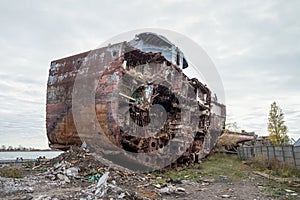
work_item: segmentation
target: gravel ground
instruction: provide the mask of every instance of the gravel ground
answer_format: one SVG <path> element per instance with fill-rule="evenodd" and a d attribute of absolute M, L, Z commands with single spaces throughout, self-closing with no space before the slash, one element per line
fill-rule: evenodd
<path fill-rule="evenodd" d="M 23 171 L 22 178 L 10 178 L 0 177 L 0 199 L 67 199 L 164 199 L 168 200 L 179 199 L 204 199 L 208 200 L 221 199 L 255 200 L 286 199 L 300 199 L 299 190 L 292 189 L 287 185 L 275 184 L 269 180 L 247 171 L 247 176 L 242 177 L 236 181 L 232 181 L 232 177 L 212 174 L 199 177 L 198 179 L 188 180 L 183 179 L 174 181 L 159 176 L 164 173 L 139 174 L 129 171 L 125 171 L 109 168 L 95 160 L 87 152 L 79 151 L 67 152 L 52 160 L 41 163 L 35 163 L 25 166 L 2 165 L 0 168 L 3 172 L 4 168 L 10 172 L 16 169 Z M 201 169 L 192 169 L 197 170 L 201 173 Z"/>

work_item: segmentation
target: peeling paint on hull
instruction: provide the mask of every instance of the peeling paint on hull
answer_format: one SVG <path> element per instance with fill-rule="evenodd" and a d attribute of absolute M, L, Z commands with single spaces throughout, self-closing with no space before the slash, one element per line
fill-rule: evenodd
<path fill-rule="evenodd" d="M 193 136 L 191 144 L 185 149 L 177 149 L 184 152 L 175 162 L 181 164 L 187 164 L 198 162 L 204 157 L 208 155 L 214 147 L 219 136 L 223 130 L 226 116 L 225 105 L 212 101 L 210 89 L 196 79 L 191 79 L 182 73 L 182 66 L 183 58 L 177 59 L 178 64 L 174 58 L 171 63 L 159 52 L 146 52 L 125 42 L 98 49 L 61 59 L 51 62 L 47 87 L 46 126 L 50 147 L 66 150 L 71 145 L 81 145 L 83 141 L 93 139 L 93 134 L 103 135 L 116 146 L 130 152 L 143 153 L 157 151 L 169 143 L 177 134 L 182 133 Z M 80 121 L 87 126 L 81 127 L 81 132 L 87 132 L 79 135 L 72 111 L 72 98 L 77 91 L 74 91 L 75 78 L 80 74 L 85 79 L 77 80 L 85 90 L 90 91 L 94 96 L 94 104 L 87 108 L 83 107 L 79 109 Z M 166 112 L 153 111 L 155 105 L 160 105 Z M 178 139 L 178 145 L 174 148 L 181 148 L 186 141 Z M 137 157 L 147 163 L 147 156 Z M 89 111 L 96 112 L 96 121 Z M 166 155 L 161 155 L 157 162 L 161 162 Z M 101 126 L 101 133 L 97 132 L 97 124 Z M 163 119 L 164 123 L 160 125 L 160 120 L 154 119 Z M 210 112 L 216 108 L 219 112 Z M 98 141 L 102 145 L 106 144 L 102 142 Z M 183 56 L 181 52 L 177 55 Z"/>

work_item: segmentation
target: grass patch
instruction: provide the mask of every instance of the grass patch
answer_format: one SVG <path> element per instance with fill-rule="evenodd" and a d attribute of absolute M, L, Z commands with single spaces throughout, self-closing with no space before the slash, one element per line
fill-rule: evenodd
<path fill-rule="evenodd" d="M 247 162 L 248 163 L 252 170 L 260 171 L 275 177 L 282 178 L 300 178 L 300 170 L 295 169 L 295 167 L 283 162 L 281 162 L 277 160 L 272 160 L 268 161 L 263 157 L 256 157 Z M 288 199 L 291 200 L 295 200 L 299 198 L 296 196 L 291 196 L 286 190 L 290 190 L 294 191 L 299 194 L 300 192 L 299 184 L 295 183 L 298 186 L 293 186 L 293 184 L 287 182 L 281 183 L 270 180 L 269 180 L 268 184 L 265 188 L 265 190 L 270 197 L 273 198 L 279 198 L 282 200 Z"/>
<path fill-rule="evenodd" d="M 201 172 L 204 177 L 207 176 L 213 177 L 216 180 L 221 182 L 224 181 L 224 177 L 227 177 L 227 180 L 233 182 L 237 182 L 244 178 L 248 176 L 249 171 L 249 167 L 242 164 L 238 158 L 237 155 L 219 154 L 215 154 L 215 155 L 211 157 L 208 161 L 204 162 L 200 165 L 201 167 Z"/>
<path fill-rule="evenodd" d="M 298 199 L 298 197 L 296 196 L 290 196 L 286 194 L 288 194 L 286 190 L 291 190 L 295 192 L 295 193 L 299 193 L 300 191 L 300 189 L 296 187 L 292 187 L 287 184 L 283 183 L 279 183 L 272 181 L 270 181 L 268 185 L 265 189 L 266 192 L 268 193 L 269 197 L 274 198 L 280 198 L 282 200 L 287 199 L 291 200 Z"/>
<path fill-rule="evenodd" d="M 227 183 L 237 185 L 239 185 L 241 181 L 249 180 L 253 173 L 253 171 L 262 171 L 269 170 L 268 168 L 269 164 L 263 163 L 257 163 L 257 166 L 253 163 L 249 165 L 244 164 L 236 155 L 220 154 L 215 154 L 200 164 L 195 164 L 188 167 L 184 169 L 174 169 L 164 172 L 153 172 L 152 174 L 156 176 L 156 183 L 160 184 L 164 184 L 170 182 L 175 182 L 185 180 L 210 182 L 221 183 Z M 299 194 L 300 193 L 300 189 L 298 185 L 294 185 L 293 187 L 291 183 L 281 183 L 275 182 L 271 180 L 264 179 L 262 187 L 268 196 L 273 199 L 279 199 L 283 200 L 286 199 L 295 200 L 299 197 L 292 196 L 289 192 L 285 191 L 288 189 L 294 191 Z M 295 176 L 295 171 L 289 169 L 288 171 L 284 171 L 285 168 L 281 168 L 283 172 L 277 171 L 284 175 L 291 175 Z M 259 178 L 255 180 L 258 183 L 262 181 Z"/>
<path fill-rule="evenodd" d="M 1 177 L 12 178 L 23 178 L 24 172 L 22 168 L 10 167 L 3 167 L 1 168 L 0 169 L 0 175 Z"/>
<path fill-rule="evenodd" d="M 173 169 L 163 173 L 161 172 L 153 172 L 156 177 L 162 177 L 157 179 L 157 183 L 164 183 L 170 181 L 179 181 L 184 180 L 199 181 L 207 179 L 212 180 L 215 182 L 236 182 L 246 177 L 249 172 L 249 167 L 242 164 L 236 155 L 220 154 L 215 154 L 200 164 L 196 164 L 186 167 L 188 168 L 178 170 Z"/>
<path fill-rule="evenodd" d="M 273 160 L 267 161 L 265 158 L 261 157 L 255 157 L 257 158 L 253 158 L 249 163 L 251 167 L 259 170 L 271 175 L 284 178 L 300 178 L 300 170 L 299 170 L 287 163 L 281 162 L 277 160 Z"/>

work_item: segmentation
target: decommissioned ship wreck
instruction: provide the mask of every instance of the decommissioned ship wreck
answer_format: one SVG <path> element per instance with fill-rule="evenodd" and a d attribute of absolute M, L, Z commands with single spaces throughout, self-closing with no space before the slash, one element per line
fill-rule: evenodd
<path fill-rule="evenodd" d="M 66 150 L 72 145 L 80 145 L 85 142 L 95 148 L 103 146 L 113 157 L 118 155 L 107 146 L 109 142 L 118 148 L 124 150 L 129 159 L 135 160 L 147 166 L 151 161 L 151 165 L 159 165 L 170 156 L 180 152 L 171 164 L 187 164 L 199 162 L 212 151 L 224 128 L 226 112 L 225 105 L 219 103 L 212 96 L 210 89 L 196 78 L 186 76 L 183 72 L 189 65 L 182 51 L 163 36 L 154 33 L 147 32 L 136 35 L 131 41 L 126 41 L 57 60 L 51 62 L 47 87 L 46 124 L 47 133 L 50 148 Z M 169 151 L 160 151 L 165 147 L 173 141 Z M 154 157 L 148 154 L 157 152 Z"/>

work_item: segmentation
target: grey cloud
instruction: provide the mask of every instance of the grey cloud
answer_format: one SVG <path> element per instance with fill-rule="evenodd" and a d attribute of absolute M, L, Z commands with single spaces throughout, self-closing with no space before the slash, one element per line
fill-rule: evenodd
<path fill-rule="evenodd" d="M 47 146 L 44 123 L 45 117 L 45 105 L 46 85 L 50 61 L 59 58 L 95 48 L 110 37 L 122 32 L 138 28 L 153 27 L 164 28 L 176 31 L 188 36 L 201 45 L 213 59 L 220 74 L 225 88 L 228 113 L 231 121 L 237 121 L 243 129 L 266 133 L 267 116 L 270 104 L 274 101 L 278 101 L 286 113 L 287 124 L 291 129 L 290 134 L 294 137 L 300 137 L 300 129 L 298 125 L 300 118 L 299 89 L 300 59 L 300 28 L 299 17 L 300 1 L 294 1 L 287 3 L 283 1 L 245 1 L 241 2 L 231 1 L 222 2 L 218 1 L 171 1 L 167 0 L 154 3 L 150 1 L 31 1 L 12 1 L 0 1 L 0 19 L 1 25 L 0 44 L 2 48 L 0 55 L 0 113 L 5 114 L 0 116 L 0 135 L 17 139 L 17 135 L 22 135 L 24 140 L 29 137 L 37 144 L 40 140 L 43 145 Z M 0 143 L 11 143 L 13 139 L 1 139 Z"/>

